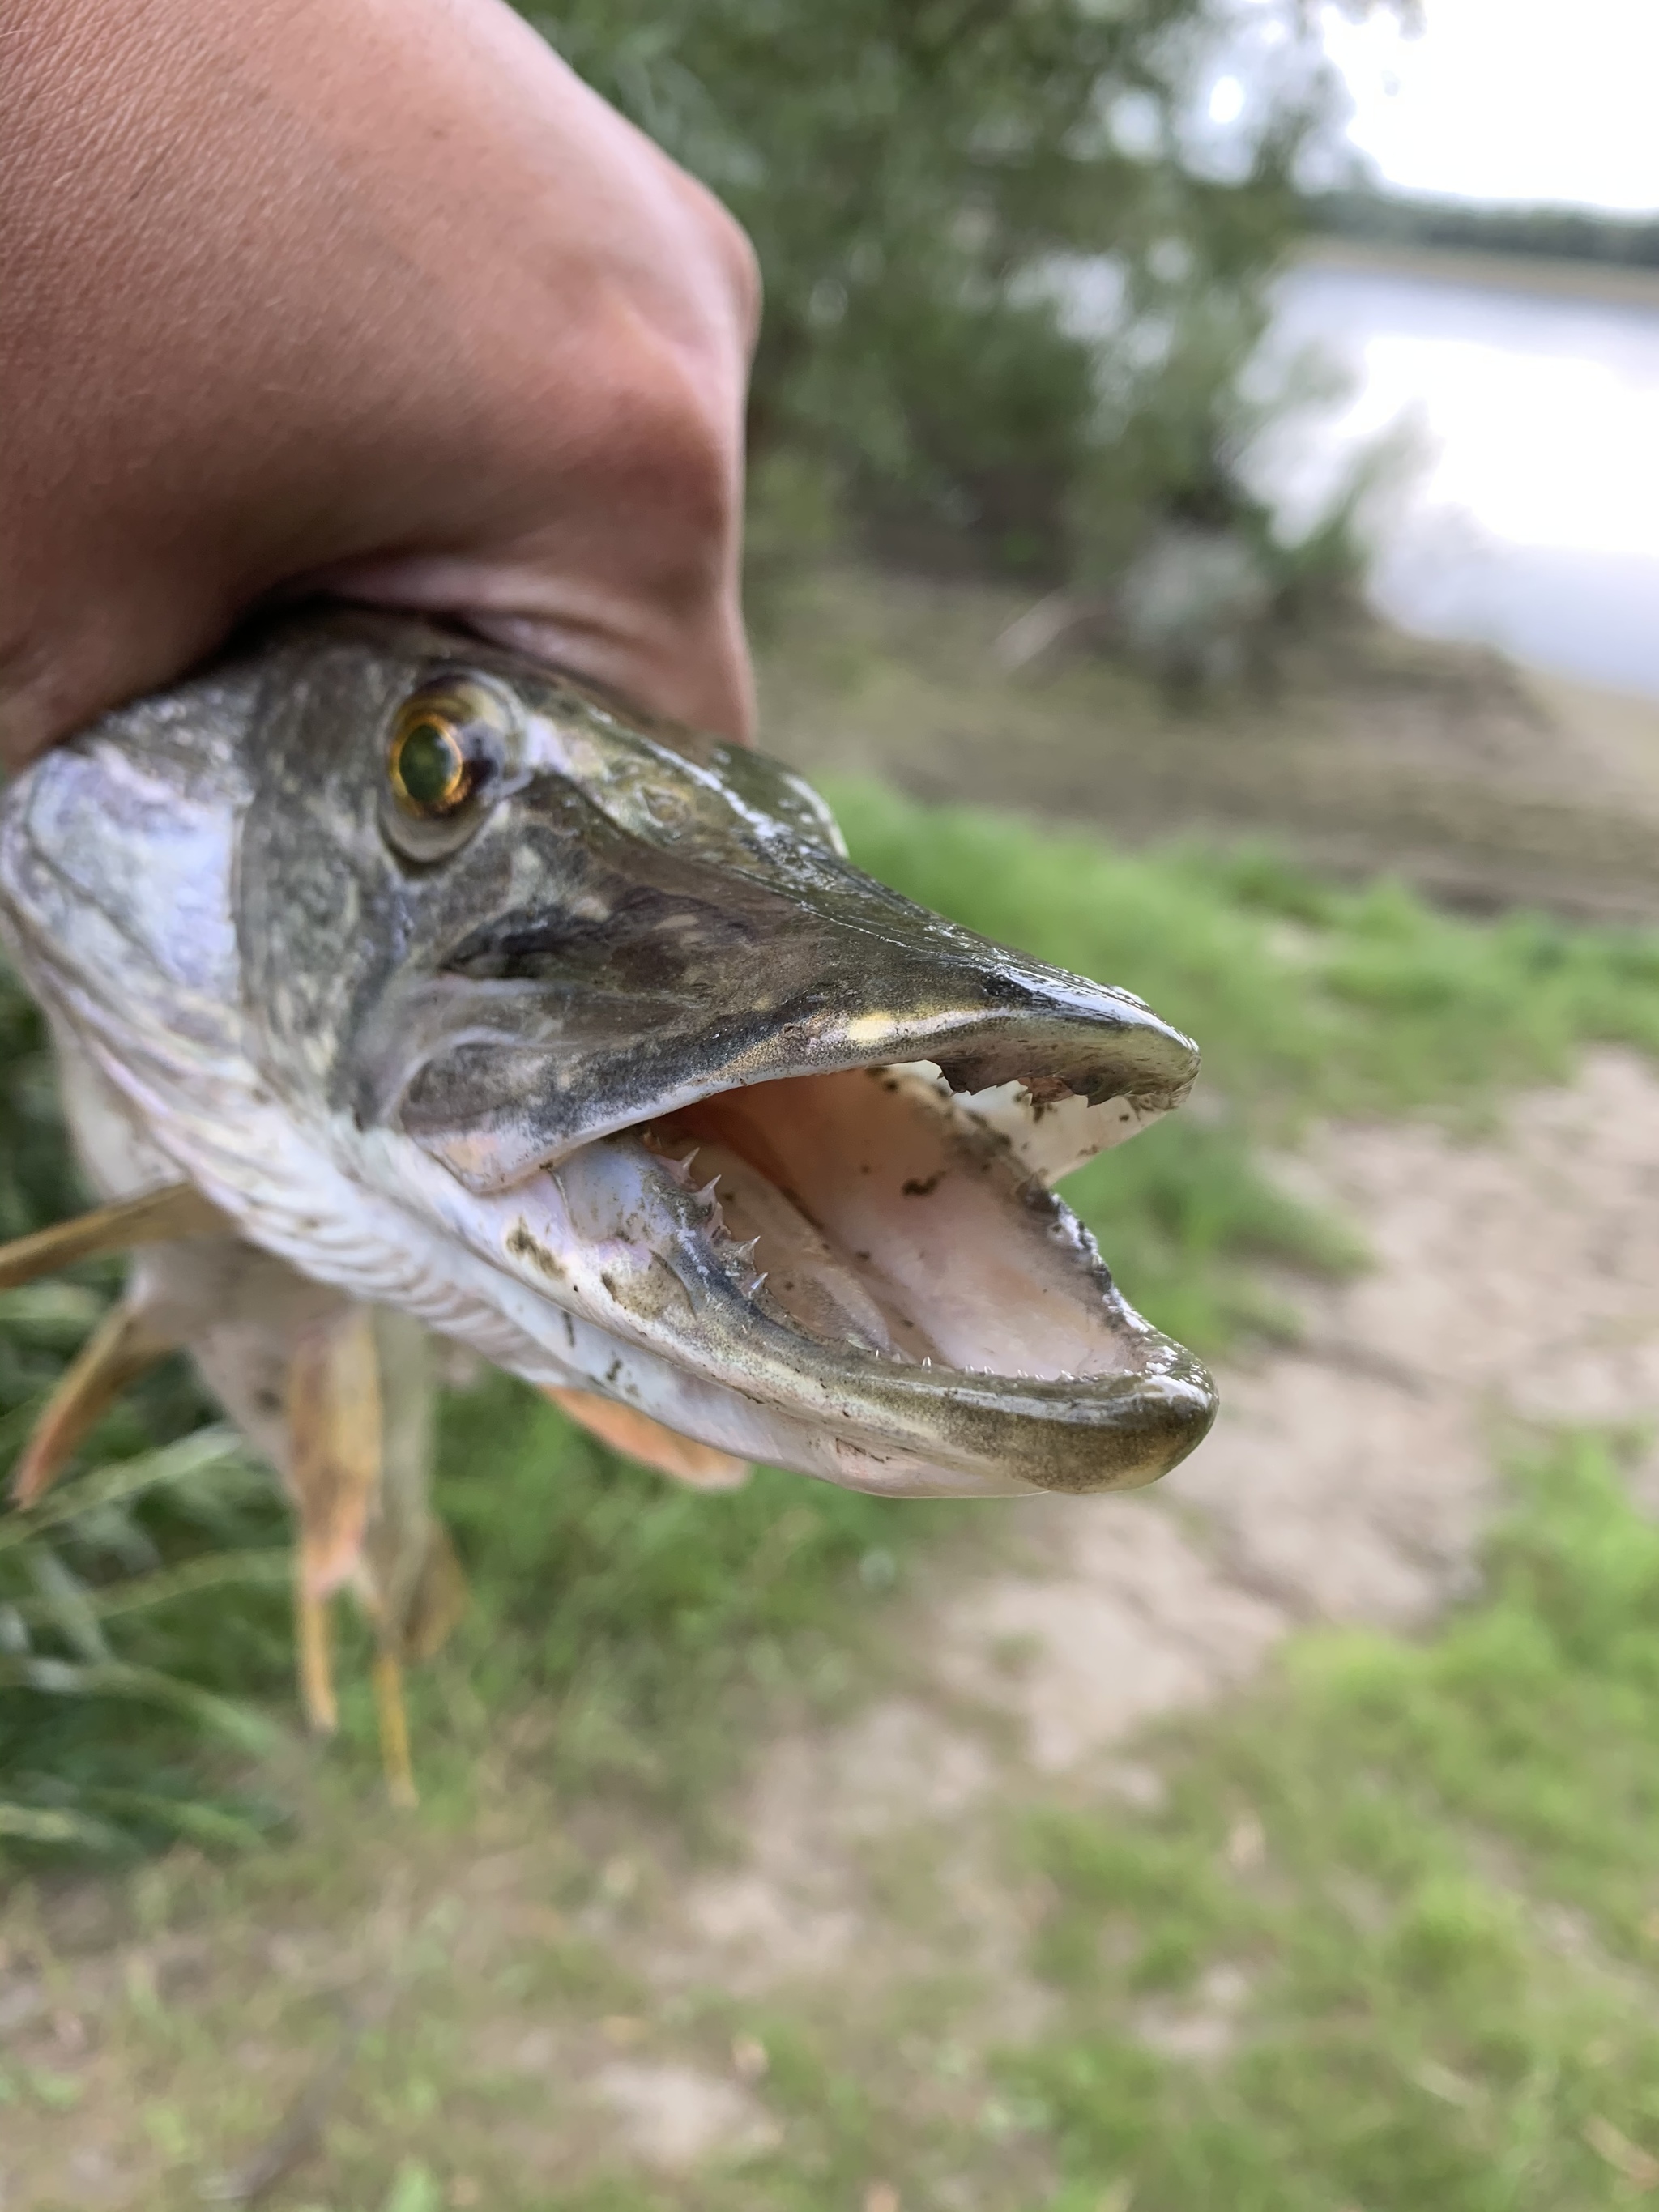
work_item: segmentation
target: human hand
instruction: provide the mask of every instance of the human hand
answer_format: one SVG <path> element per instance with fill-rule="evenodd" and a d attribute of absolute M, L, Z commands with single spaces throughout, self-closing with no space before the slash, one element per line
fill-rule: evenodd
<path fill-rule="evenodd" d="M 738 599 L 743 406 L 758 289 L 747 241 L 715 201 L 587 88 L 498 0 L 59 0 L 7 9 L 0 222 L 0 757 L 14 768 L 107 707 L 177 678 L 258 604 L 305 589 L 460 615 L 489 635 L 605 683 L 649 708 L 744 738 L 753 709 Z"/>

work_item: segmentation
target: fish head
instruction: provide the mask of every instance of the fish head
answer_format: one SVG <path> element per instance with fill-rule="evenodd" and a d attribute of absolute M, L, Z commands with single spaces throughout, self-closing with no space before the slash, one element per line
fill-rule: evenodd
<path fill-rule="evenodd" d="M 1089 1236 L 1048 1186 L 1054 1176 L 1180 1102 L 1197 1071 L 1196 1048 L 1137 999 L 994 944 L 912 902 L 852 866 L 830 812 L 805 781 L 763 754 L 658 722 L 515 656 L 400 617 L 308 615 L 178 691 L 112 716 L 29 771 L 0 814 L 0 910 L 35 988 L 172 1158 L 246 1233 L 317 1278 L 412 1311 L 534 1382 L 598 1391 L 712 1446 L 896 1493 L 1099 1490 L 1155 1480 L 1202 1437 L 1215 1407 L 1203 1369 L 1124 1303 Z"/>

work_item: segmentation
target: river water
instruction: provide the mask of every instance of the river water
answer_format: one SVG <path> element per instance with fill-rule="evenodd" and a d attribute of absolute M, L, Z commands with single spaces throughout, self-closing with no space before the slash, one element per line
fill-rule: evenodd
<path fill-rule="evenodd" d="M 1601 301 L 1429 274 L 1311 263 L 1282 278 L 1272 352 L 1281 358 L 1312 342 L 1352 379 L 1346 401 L 1279 436 L 1260 459 L 1264 477 L 1289 513 L 1306 513 L 1357 446 L 1401 424 L 1415 457 L 1381 502 L 1374 520 L 1379 550 L 1372 595 L 1408 629 L 1492 642 L 1520 660 L 1613 688 L 1659 696 L 1659 283 L 1652 301 Z"/>

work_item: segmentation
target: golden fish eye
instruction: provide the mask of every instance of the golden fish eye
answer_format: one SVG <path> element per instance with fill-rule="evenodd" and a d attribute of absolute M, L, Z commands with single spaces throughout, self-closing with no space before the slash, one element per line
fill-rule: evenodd
<path fill-rule="evenodd" d="M 398 718 L 388 748 L 387 771 L 396 799 L 405 812 L 429 821 L 452 814 L 469 796 L 474 779 L 467 750 L 456 723 L 433 704 L 412 702 Z"/>
<path fill-rule="evenodd" d="M 489 818 L 495 803 L 513 790 L 522 750 L 519 702 L 507 687 L 469 670 L 435 670 L 396 708 L 385 741 L 377 811 L 381 835 L 403 860 L 420 867 L 458 854 Z"/>

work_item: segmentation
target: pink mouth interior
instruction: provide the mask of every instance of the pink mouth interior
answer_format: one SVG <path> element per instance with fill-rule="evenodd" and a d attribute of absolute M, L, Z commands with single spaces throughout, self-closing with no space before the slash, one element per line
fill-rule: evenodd
<path fill-rule="evenodd" d="M 807 1334 L 907 1362 L 925 1361 L 966 1371 L 1044 1379 L 1117 1374 L 1139 1365 L 1137 1327 L 1107 1285 L 1096 1255 L 1070 1214 L 1030 1178 L 1008 1146 L 921 1075 L 878 1067 L 775 1081 L 722 1093 L 651 1122 L 646 1135 L 654 1151 L 688 1163 L 693 1183 L 715 1176 L 725 1232 L 740 1245 L 755 1239 L 752 1267 L 765 1276 L 764 1297 Z"/>

